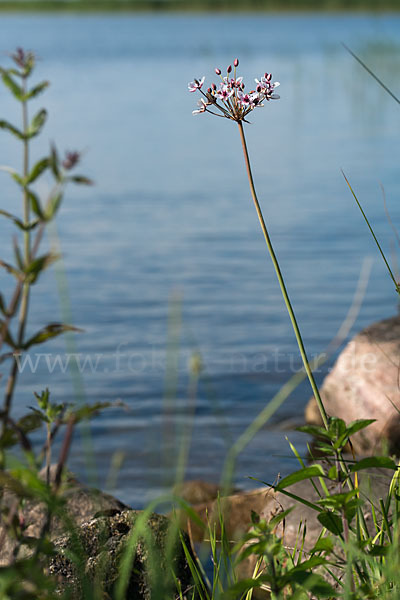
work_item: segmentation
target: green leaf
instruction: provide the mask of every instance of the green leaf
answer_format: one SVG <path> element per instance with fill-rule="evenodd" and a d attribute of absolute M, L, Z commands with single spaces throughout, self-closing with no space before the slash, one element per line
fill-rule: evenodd
<path fill-rule="evenodd" d="M 384 556 L 388 553 L 390 546 L 388 545 L 379 545 L 377 544 L 373 546 L 369 552 L 369 555 L 374 556 Z"/>
<path fill-rule="evenodd" d="M 41 93 L 50 85 L 50 81 L 43 81 L 32 88 L 23 96 L 23 100 L 28 100 L 37 96 Z"/>
<path fill-rule="evenodd" d="M 110 402 L 99 402 L 92 405 L 85 405 L 76 409 L 68 409 L 65 416 L 65 420 L 67 423 L 72 416 L 76 422 L 89 419 L 97 415 L 101 411 L 114 405 Z M 83 330 L 75 329 L 75 331 L 81 331 Z"/>
<path fill-rule="evenodd" d="M 0 310 L 6 317 L 7 313 L 7 308 L 2 294 L 0 292 Z"/>
<path fill-rule="evenodd" d="M 15 350 L 16 348 L 17 350 L 17 346 L 9 330 L 9 328 L 3 320 L 0 320 L 0 335 L 3 339 L 5 343 Z M 6 332 L 4 335 L 3 331 L 5 327 Z"/>
<path fill-rule="evenodd" d="M 59 181 L 61 180 L 61 176 L 59 168 L 59 159 L 58 155 L 57 150 L 54 144 L 52 144 L 51 147 L 51 169 L 56 180 Z"/>
<path fill-rule="evenodd" d="M 319 539 L 318 539 L 314 546 L 312 550 L 314 552 L 321 551 L 332 552 L 334 547 L 334 544 L 332 538 L 328 537 L 323 537 Z"/>
<path fill-rule="evenodd" d="M 3 69 L 0 69 L 1 75 L 3 82 L 7 88 L 11 91 L 15 98 L 17 98 L 20 102 L 23 98 L 23 89 L 16 82 L 11 76 L 9 72 Z"/>
<path fill-rule="evenodd" d="M 343 532 L 343 525 L 342 521 L 339 516 L 332 512 L 328 511 L 323 511 L 318 514 L 317 517 L 318 520 L 327 530 L 336 535 L 341 535 Z"/>
<path fill-rule="evenodd" d="M 32 414 L 27 414 L 20 418 L 17 422 L 18 428 L 22 430 L 25 434 L 29 433 L 41 427 L 42 425 L 42 419 L 36 415 Z"/>
<path fill-rule="evenodd" d="M 24 344 L 23 349 L 27 350 L 31 346 L 43 343 L 49 339 L 56 337 L 67 331 L 82 332 L 82 330 L 78 328 L 66 324 L 58 323 L 53 323 L 48 325 L 42 329 L 33 336 Z"/>
<path fill-rule="evenodd" d="M 24 269 L 24 261 L 20 250 L 18 244 L 16 240 L 15 241 L 13 245 L 14 247 L 14 253 L 16 262 L 20 270 L 23 271 Z"/>
<path fill-rule="evenodd" d="M 26 184 L 27 183 L 28 184 L 34 182 L 50 165 L 50 159 L 46 157 L 37 162 L 32 169 L 27 178 Z"/>
<path fill-rule="evenodd" d="M 25 134 L 5 120 L 0 120 L 0 129 L 3 129 L 8 131 L 18 138 L 19 139 L 24 140 L 25 138 Z"/>
<path fill-rule="evenodd" d="M 45 255 L 44 255 L 37 258 L 32 261 L 25 270 L 25 274 L 29 277 L 29 281 L 33 284 L 36 280 L 41 271 L 45 270 L 46 268 L 58 259 L 58 255 L 50 253 Z"/>
<path fill-rule="evenodd" d="M 33 221 L 25 225 L 20 219 L 4 210 L 0 209 L 0 215 L 2 215 L 9 219 L 11 219 L 18 228 L 24 231 L 28 231 L 34 229 L 38 223 L 38 221 Z"/>
<path fill-rule="evenodd" d="M 359 431 L 367 427 L 371 424 L 377 420 L 375 419 L 360 419 L 350 423 L 347 429 L 347 435 L 350 436 Z"/>
<path fill-rule="evenodd" d="M 355 472 L 366 469 L 371 468 L 385 468 L 390 469 L 396 471 L 397 467 L 396 463 L 388 457 L 383 456 L 379 457 L 369 457 L 362 459 L 350 467 L 350 472 Z"/>
<path fill-rule="evenodd" d="M 45 109 L 41 109 L 33 118 L 25 136 L 28 139 L 34 137 L 39 134 L 46 121 L 47 117 L 47 112 Z"/>
<path fill-rule="evenodd" d="M 33 192 L 31 190 L 27 190 L 28 195 L 31 205 L 32 211 L 38 216 L 41 221 L 45 220 L 45 215 L 44 215 L 42 210 L 40 201 L 37 195 Z"/>
<path fill-rule="evenodd" d="M 331 439 L 329 435 L 324 427 L 319 427 L 311 425 L 306 425 L 304 426 L 296 427 L 296 431 L 303 432 L 308 434 L 314 437 L 319 437 L 327 439 Z"/>
<path fill-rule="evenodd" d="M 0 166 L 0 170 L 9 173 L 14 180 L 21 186 L 25 186 L 25 181 L 23 177 L 16 172 L 13 168 L 6 166 Z"/>
<path fill-rule="evenodd" d="M 5 262 L 0 259 L 0 266 L 6 269 L 9 273 L 14 275 L 18 280 L 23 281 L 24 279 L 24 274 L 8 263 Z"/>
<path fill-rule="evenodd" d="M 48 221 L 52 219 L 55 215 L 59 208 L 62 200 L 63 198 L 63 192 L 60 192 L 50 198 L 47 204 L 45 211 L 45 219 Z"/>
<path fill-rule="evenodd" d="M 316 502 L 323 506 L 330 507 L 334 508 L 338 510 L 342 508 L 344 504 L 353 498 L 358 492 L 357 488 L 348 492 L 344 492 L 335 494 L 332 494 L 326 498 L 322 498 Z"/>
<path fill-rule="evenodd" d="M 338 477 L 338 472 L 336 464 L 329 468 L 328 474 L 328 478 L 333 480 L 336 481 Z"/>
<path fill-rule="evenodd" d="M 74 176 L 68 177 L 68 180 L 78 184 L 91 185 L 93 185 L 94 182 L 88 178 L 84 176 L 80 175 L 76 175 Z"/>
<path fill-rule="evenodd" d="M 275 488 L 278 491 L 290 486 L 300 481 L 314 477 L 324 477 L 325 475 L 324 471 L 321 465 L 317 464 L 305 468 L 294 472 L 289 475 L 281 480 Z"/>

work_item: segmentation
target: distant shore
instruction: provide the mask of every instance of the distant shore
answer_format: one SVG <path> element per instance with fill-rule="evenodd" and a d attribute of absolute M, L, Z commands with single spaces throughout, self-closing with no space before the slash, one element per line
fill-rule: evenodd
<path fill-rule="evenodd" d="M 400 12 L 400 0 L 13 0 L 0 0 L 0 12 L 83 12 L 141 12 L 146 11 L 161 12 L 165 11 L 206 12 L 244 12 L 249 11 L 272 12 L 307 11 L 324 12 L 360 12 L 365 11 L 377 13 L 388 11 Z"/>

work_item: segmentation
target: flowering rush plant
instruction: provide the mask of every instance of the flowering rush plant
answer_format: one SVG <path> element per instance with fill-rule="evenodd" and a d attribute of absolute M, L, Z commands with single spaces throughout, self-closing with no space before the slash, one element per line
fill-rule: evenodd
<path fill-rule="evenodd" d="M 231 65 L 227 66 L 226 77 L 222 75 L 221 69 L 216 68 L 215 72 L 221 79 L 218 86 L 213 82 L 206 92 L 202 90 L 205 80 L 204 76 L 200 79 L 195 79 L 187 85 L 189 92 L 199 91 L 203 96 L 198 103 L 198 109 L 194 110 L 193 114 L 208 112 L 214 115 L 235 121 L 238 125 L 251 194 L 268 249 L 278 280 L 282 294 L 292 325 L 306 372 L 319 408 L 324 425 L 328 429 L 328 418 L 309 364 L 302 338 L 290 300 L 279 264 L 268 232 L 257 196 L 254 183 L 248 151 L 244 133 L 243 122 L 249 123 L 245 118 L 255 108 L 263 106 L 263 102 L 279 98 L 275 91 L 280 84 L 272 81 L 272 73 L 266 73 L 259 80 L 255 79 L 256 89 L 246 93 L 242 77 L 237 77 L 236 71 L 240 61 L 236 58 L 233 63 L 233 70 Z"/>
<path fill-rule="evenodd" d="M 215 72 L 221 79 L 218 86 L 213 82 L 205 93 L 202 89 L 205 79 L 204 75 L 201 79 L 195 79 L 187 85 L 190 92 L 200 91 L 203 96 L 198 102 L 198 109 L 194 110 L 192 114 L 197 114 L 208 112 L 217 116 L 224 117 L 238 122 L 243 121 L 247 122 L 245 118 L 254 108 L 263 106 L 264 100 L 279 99 L 279 95 L 275 94 L 275 89 L 280 85 L 279 82 L 272 82 L 272 73 L 266 73 L 259 80 L 255 78 L 256 89 L 249 92 L 245 92 L 245 85 L 243 82 L 243 77 L 236 77 L 236 70 L 239 64 L 237 57 L 234 61 L 233 74 L 231 65 L 228 66 L 226 76 L 222 76 L 221 69 L 216 68 Z M 218 113 L 210 109 L 210 107 L 221 112 Z"/>

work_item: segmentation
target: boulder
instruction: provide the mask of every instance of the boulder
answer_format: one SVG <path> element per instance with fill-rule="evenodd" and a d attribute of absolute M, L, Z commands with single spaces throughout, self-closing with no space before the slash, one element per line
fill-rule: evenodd
<path fill-rule="evenodd" d="M 60 492 L 66 501 L 65 509 L 69 516 L 75 524 L 79 525 L 92 518 L 98 513 L 110 511 L 121 511 L 129 507 L 112 496 L 96 489 L 83 486 L 70 473 L 66 473 L 62 481 Z M 34 538 L 38 538 L 47 518 L 46 504 L 27 498 L 18 512 L 18 520 L 24 524 L 24 536 Z M 11 562 L 16 541 L 6 535 L 0 551 L 0 566 L 5 566 Z M 53 516 L 50 527 L 50 533 L 51 539 L 62 534 L 64 528 L 59 518 Z M 4 490 L 1 505 L 6 508 L 11 509 L 16 500 L 15 494 L 8 490 Z M 54 480 L 56 466 L 52 465 L 51 480 Z M 0 537 L 3 537 L 3 525 L 0 525 Z M 45 470 L 41 470 L 41 477 L 45 479 Z M 23 546 L 20 551 L 20 555 L 24 554 Z"/>
<path fill-rule="evenodd" d="M 334 366 L 323 382 L 320 392 L 328 415 L 343 418 L 347 423 L 359 419 L 376 419 L 375 423 L 350 438 L 357 454 L 372 454 L 381 453 L 387 450 L 391 453 L 400 454 L 400 317 L 394 317 L 374 324 L 363 330 L 350 341 L 339 356 Z M 305 415 L 308 424 L 322 424 L 316 401 L 312 397 L 306 408 Z"/>
<path fill-rule="evenodd" d="M 220 485 L 201 480 L 189 480 L 175 486 L 173 491 L 175 495 L 180 497 L 191 504 L 198 504 L 211 501 L 217 498 L 219 494 L 222 494 L 222 489 Z M 240 491 L 236 489 L 231 489 L 227 492 L 230 494 Z"/>
<path fill-rule="evenodd" d="M 84 587 L 89 584 L 96 598 L 113 598 L 113 590 L 119 578 L 121 561 L 129 550 L 129 539 L 139 519 L 143 512 L 128 509 L 109 515 L 100 516 L 82 524 L 77 530 L 77 539 L 71 535 L 66 535 L 54 540 L 57 555 L 50 560 L 48 572 L 58 579 L 58 594 L 68 591 L 70 600 L 79 600 L 84 597 Z M 171 521 L 166 517 L 155 513 L 147 515 L 144 528 L 140 526 L 141 534 L 135 544 L 130 560 L 129 577 L 124 597 L 128 600 L 149 600 L 154 597 L 174 598 L 179 596 L 174 578 L 176 576 L 182 596 L 193 597 L 192 577 L 182 544 L 177 536 L 177 530 L 171 532 Z M 183 534 L 186 547 L 190 549 L 189 537 Z M 73 563 L 70 553 L 75 553 L 77 559 Z"/>

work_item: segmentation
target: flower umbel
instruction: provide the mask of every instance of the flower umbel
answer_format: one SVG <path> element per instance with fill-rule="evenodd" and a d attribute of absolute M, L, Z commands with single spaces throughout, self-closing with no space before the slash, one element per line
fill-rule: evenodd
<path fill-rule="evenodd" d="M 223 77 L 220 68 L 215 68 L 215 73 L 219 76 L 221 80 L 218 86 L 214 83 L 205 92 L 201 89 L 205 80 L 204 75 L 200 80 L 196 79 L 188 84 L 188 88 L 191 93 L 199 90 L 203 97 L 198 103 L 199 109 L 193 111 L 193 114 L 198 114 L 206 112 L 233 120 L 237 122 L 246 121 L 246 117 L 254 108 L 263 106 L 264 100 L 279 99 L 279 95 L 275 94 L 275 89 L 280 85 L 279 82 L 272 82 L 272 74 L 266 73 L 259 79 L 254 79 L 257 85 L 256 89 L 249 92 L 244 92 L 245 86 L 242 77 L 236 77 L 236 69 L 239 64 L 239 59 L 234 59 L 233 76 L 231 78 L 232 68 L 231 64 L 226 69 L 227 75 Z"/>

